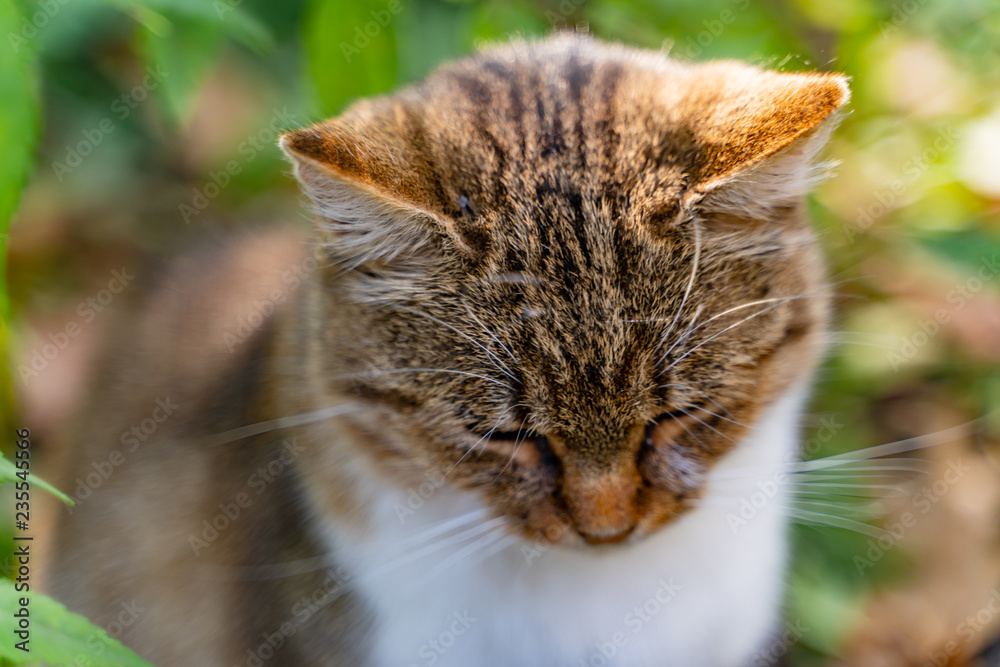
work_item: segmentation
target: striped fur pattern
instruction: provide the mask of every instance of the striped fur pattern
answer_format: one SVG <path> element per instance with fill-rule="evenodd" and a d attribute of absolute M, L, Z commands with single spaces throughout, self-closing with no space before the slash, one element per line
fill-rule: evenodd
<path fill-rule="evenodd" d="M 848 97 L 843 79 L 834 75 L 772 73 L 729 62 L 692 66 L 570 35 L 531 46 L 495 50 L 444 68 L 419 85 L 388 98 L 360 102 L 338 118 L 285 136 L 282 141 L 318 210 L 322 237 L 335 262 L 323 302 L 325 318 L 352 321 L 349 327 L 333 327 L 329 348 L 337 352 L 314 361 L 330 369 L 330 395 L 359 394 L 372 404 L 372 421 L 358 427 L 378 431 L 379 453 L 403 470 L 446 469 L 453 484 L 479 491 L 528 536 L 568 524 L 566 543 L 643 537 L 676 518 L 700 491 L 699 477 L 737 442 L 763 406 L 811 368 L 825 320 L 825 287 L 801 205 L 812 161 L 829 128 L 824 122 Z"/>

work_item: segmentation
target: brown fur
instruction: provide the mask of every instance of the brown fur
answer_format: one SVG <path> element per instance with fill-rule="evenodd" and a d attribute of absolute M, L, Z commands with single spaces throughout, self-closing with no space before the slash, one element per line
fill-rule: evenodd
<path fill-rule="evenodd" d="M 769 73 L 734 62 L 692 65 L 566 35 L 523 48 L 497 49 L 443 68 L 423 83 L 387 98 L 360 102 L 339 118 L 285 136 L 282 141 L 318 211 L 321 266 L 234 356 L 219 348 L 217 336 L 252 293 L 268 294 L 276 278 L 256 275 L 297 261 L 291 246 L 236 245 L 157 292 L 127 343 L 134 348 L 106 379 L 114 391 L 80 431 L 82 470 L 163 392 L 175 392 L 184 408 L 67 521 L 62 535 L 59 595 L 100 622 L 115 599 L 141 595 L 152 610 L 132 642 L 154 661 L 170 664 L 231 664 L 289 615 L 290 601 L 324 587 L 321 568 L 271 581 L 257 576 L 263 566 L 323 557 L 311 521 L 320 516 L 364 534 L 372 486 L 357 483 L 357 469 L 401 488 L 420 482 L 428 471 L 449 471 L 448 484 L 471 491 L 525 536 L 547 535 L 568 548 L 639 540 L 674 520 L 701 491 L 702 474 L 737 442 L 767 404 L 813 368 L 826 322 L 826 288 L 802 203 L 806 172 L 828 129 L 823 121 L 848 99 L 845 83 L 838 75 Z M 363 664 L 366 614 L 351 597 L 348 586 L 308 629 L 295 634 L 269 664 Z M 186 539 L 292 436 L 304 449 L 293 465 L 207 552 L 194 559 Z M 218 435 L 231 429 L 350 403 L 348 415 L 220 443 Z"/>

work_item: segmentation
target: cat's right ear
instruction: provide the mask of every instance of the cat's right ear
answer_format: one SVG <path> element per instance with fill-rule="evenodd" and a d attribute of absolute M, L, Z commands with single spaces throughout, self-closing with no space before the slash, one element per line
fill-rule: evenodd
<path fill-rule="evenodd" d="M 411 265 L 431 256 L 432 248 L 450 248 L 458 252 L 470 251 L 450 212 L 447 197 L 441 192 L 427 158 L 422 154 L 404 110 L 385 100 L 357 104 L 344 116 L 300 130 L 287 133 L 280 138 L 280 146 L 293 162 L 296 176 L 304 192 L 314 203 L 321 227 L 321 240 L 338 263 L 354 267 L 373 262 L 385 264 L 406 260 Z"/>

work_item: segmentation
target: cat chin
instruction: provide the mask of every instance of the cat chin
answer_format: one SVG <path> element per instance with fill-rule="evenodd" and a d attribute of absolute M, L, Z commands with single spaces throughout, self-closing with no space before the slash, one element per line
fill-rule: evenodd
<path fill-rule="evenodd" d="M 598 536 L 584 536 L 568 521 L 554 520 L 541 526 L 527 527 L 511 530 L 528 543 L 545 543 L 555 548 L 602 553 L 609 551 L 628 548 L 652 538 L 662 531 L 669 530 L 670 526 L 683 517 L 686 513 L 696 508 L 693 504 L 658 515 L 648 515 L 641 517 L 635 527 L 623 535 L 612 535 L 605 538 Z M 518 517 L 511 517 L 513 523 Z"/>

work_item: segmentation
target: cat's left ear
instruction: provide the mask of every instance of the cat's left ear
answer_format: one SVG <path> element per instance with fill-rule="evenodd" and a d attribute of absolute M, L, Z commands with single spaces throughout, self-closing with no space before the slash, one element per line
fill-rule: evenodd
<path fill-rule="evenodd" d="M 455 224 L 454 205 L 442 190 L 426 152 L 421 150 L 422 132 L 402 102 L 386 98 L 360 101 L 341 116 L 282 136 L 279 144 L 293 162 L 300 185 L 316 206 L 325 243 L 332 254 L 349 267 L 374 261 L 385 263 L 405 258 L 411 263 L 427 257 L 429 248 L 446 246 L 469 252 L 467 240 Z"/>
<path fill-rule="evenodd" d="M 794 203 L 805 194 L 815 173 L 814 160 L 827 141 L 837 119 L 837 112 L 850 98 L 847 79 L 839 74 L 815 73 L 784 73 L 761 70 L 740 63 L 718 62 L 699 66 L 699 83 L 692 88 L 686 102 L 699 112 L 694 138 L 697 149 L 689 197 L 700 202 L 699 208 L 740 214 L 765 219 L 774 208 Z"/>

